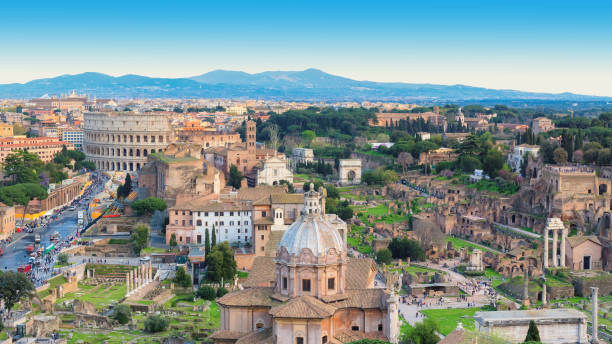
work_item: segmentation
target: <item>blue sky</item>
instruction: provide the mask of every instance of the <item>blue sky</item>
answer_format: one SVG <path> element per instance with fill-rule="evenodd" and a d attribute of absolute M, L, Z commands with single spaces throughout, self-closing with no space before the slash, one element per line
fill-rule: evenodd
<path fill-rule="evenodd" d="M 216 69 L 242 70 L 250 73 L 270 70 L 295 70 L 318 68 L 330 73 L 361 80 L 454 84 L 548 92 L 568 92 L 612 96 L 612 2 L 596 1 L 372 1 L 368 2 L 350 1 L 197 1 L 83 1 L 13 1 L 0 5 L 0 43 L 4 51 L 0 55 L 0 83 L 24 82 L 37 78 L 93 71 L 114 75 L 131 74 L 166 77 L 192 76 Z"/>

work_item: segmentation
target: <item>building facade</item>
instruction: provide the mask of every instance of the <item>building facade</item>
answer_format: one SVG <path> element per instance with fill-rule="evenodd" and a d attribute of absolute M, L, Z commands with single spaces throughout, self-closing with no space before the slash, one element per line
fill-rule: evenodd
<path fill-rule="evenodd" d="M 83 137 L 84 135 L 82 130 L 64 130 L 66 131 L 62 131 L 62 140 L 66 142 L 70 142 L 76 149 L 82 149 L 83 143 Z"/>
<path fill-rule="evenodd" d="M 15 208 L 11 206 L 1 205 L 0 208 L 0 240 L 4 240 L 10 237 L 14 233 L 15 229 Z"/>
<path fill-rule="evenodd" d="M 52 160 L 56 154 L 60 152 L 65 145 L 70 150 L 74 149 L 74 147 L 71 143 L 59 140 L 56 138 L 48 137 L 22 138 L 10 137 L 8 138 L 0 138 L 0 162 L 4 162 L 6 157 L 16 151 L 21 150 L 26 150 L 31 153 L 37 154 L 43 162 L 48 162 Z"/>
<path fill-rule="evenodd" d="M 114 112 L 112 113 L 84 113 L 84 129 L 83 148 L 88 160 L 96 164 L 97 170 L 108 171 L 138 171 L 145 163 L 149 154 L 162 151 L 175 139 L 167 115 L 153 112 L 141 114 L 130 112 Z"/>
<path fill-rule="evenodd" d="M 12 124 L 4 123 L 0 123 L 0 137 L 11 137 L 14 135 L 13 132 L 13 126 Z"/>
<path fill-rule="evenodd" d="M 538 159 L 539 147 L 540 146 L 536 145 L 521 144 L 514 147 L 514 149 L 508 159 L 508 163 L 511 169 L 516 172 L 520 170 L 522 162 L 526 154 L 530 154 L 534 159 Z"/>
<path fill-rule="evenodd" d="M 206 230 L 212 241 L 212 231 L 214 230 L 217 243 L 226 241 L 234 245 L 244 245 L 251 242 L 253 233 L 253 225 L 252 221 L 253 207 L 251 202 L 235 200 L 219 200 L 197 199 L 176 206 L 169 209 L 169 223 L 166 228 L 166 242 L 169 243 L 173 234 L 178 245 L 204 245 Z"/>
<path fill-rule="evenodd" d="M 265 184 L 268 185 L 278 185 L 283 180 L 293 184 L 293 172 L 288 168 L 288 164 L 286 160 L 275 156 L 268 159 L 263 162 L 261 167 L 257 171 L 257 185 Z"/>

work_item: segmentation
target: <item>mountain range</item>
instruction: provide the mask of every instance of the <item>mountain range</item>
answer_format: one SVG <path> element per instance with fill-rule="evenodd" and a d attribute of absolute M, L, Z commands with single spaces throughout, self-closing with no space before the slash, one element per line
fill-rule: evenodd
<path fill-rule="evenodd" d="M 355 80 L 326 73 L 316 69 L 308 69 L 303 71 L 273 71 L 251 74 L 239 71 L 217 70 L 187 78 L 159 78 L 136 75 L 126 75 L 117 77 L 91 72 L 73 75 L 63 75 L 52 78 L 39 79 L 24 83 L 0 84 L 0 98 L 33 98 L 48 94 L 66 94 L 73 90 L 100 98 L 210 98 L 298 100 L 347 101 L 355 100 L 388 101 L 459 101 L 482 100 L 530 100 L 553 101 L 609 101 L 612 97 L 601 97 L 568 93 L 554 94 L 492 89 L 462 85 L 447 85 L 404 83 L 390 83 Z"/>

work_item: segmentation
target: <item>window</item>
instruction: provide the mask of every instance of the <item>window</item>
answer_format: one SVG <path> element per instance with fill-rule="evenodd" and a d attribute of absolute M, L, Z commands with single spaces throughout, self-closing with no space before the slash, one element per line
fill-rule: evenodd
<path fill-rule="evenodd" d="M 264 235 L 261 235 L 261 240 L 264 240 Z"/>
<path fill-rule="evenodd" d="M 185 226 L 185 222 L 186 224 L 185 220 L 182 220 L 182 226 Z"/>
<path fill-rule="evenodd" d="M 309 279 L 303 279 L 302 282 L 302 291 L 306 292 L 310 292 L 311 290 L 311 280 Z"/>
<path fill-rule="evenodd" d="M 326 344 L 328 342 L 328 338 L 327 336 L 323 336 L 322 339 L 322 344 Z"/>
<path fill-rule="evenodd" d="M 384 325 L 380 324 L 378 326 L 378 331 L 381 332 L 383 331 L 383 326 Z"/>
<path fill-rule="evenodd" d="M 202 225 L 202 221 L 198 219 L 196 222 L 197 227 L 198 226 L 201 226 Z"/>
<path fill-rule="evenodd" d="M 359 331 L 359 326 L 352 326 L 351 329 L 353 331 Z"/>
<path fill-rule="evenodd" d="M 234 214 L 232 210 L 230 213 L 230 216 L 234 216 Z"/>
<path fill-rule="evenodd" d="M 262 217 L 266 217 L 267 215 L 266 211 L 262 211 L 262 213 L 261 211 Z"/>
<path fill-rule="evenodd" d="M 328 289 L 333 290 L 335 289 L 335 278 L 329 278 L 328 281 Z"/>
<path fill-rule="evenodd" d="M 288 283 L 287 277 L 283 277 L 282 280 L 282 285 L 283 289 L 287 289 L 287 285 Z"/>
<path fill-rule="evenodd" d="M 296 337 L 296 344 L 304 344 L 304 338 L 302 337 Z"/>

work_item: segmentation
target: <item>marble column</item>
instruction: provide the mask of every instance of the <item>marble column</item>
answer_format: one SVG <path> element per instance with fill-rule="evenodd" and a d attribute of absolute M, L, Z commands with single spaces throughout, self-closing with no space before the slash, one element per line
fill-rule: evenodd
<path fill-rule="evenodd" d="M 129 272 L 130 276 L 130 280 L 131 290 L 132 292 L 135 288 L 136 287 L 134 281 L 135 283 L 134 276 L 134 270 L 132 270 Z"/>
<path fill-rule="evenodd" d="M 149 269 L 149 277 L 152 282 L 154 275 L 153 277 L 152 270 L 152 263 L 150 260 L 148 265 Z"/>
<path fill-rule="evenodd" d="M 542 288 L 542 305 L 547 305 L 547 292 L 546 279 L 543 273 L 542 278 L 543 283 Z"/>
<path fill-rule="evenodd" d="M 549 229 L 547 228 L 546 227 L 544 231 L 543 256 L 543 267 L 544 269 L 548 268 L 548 258 L 549 254 L 548 250 L 549 244 Z"/>
<path fill-rule="evenodd" d="M 598 288 L 596 287 L 591 287 L 592 295 L 592 342 L 594 343 L 598 343 Z"/>
<path fill-rule="evenodd" d="M 557 229 L 553 229 L 553 237 L 552 256 L 552 265 L 553 267 L 557 267 L 558 266 L 557 251 L 558 231 Z"/>
<path fill-rule="evenodd" d="M 560 265 L 561 267 L 565 267 L 565 254 L 566 244 L 567 230 L 564 225 L 564 227 L 561 231 L 561 238 L 560 257 Z"/>
<path fill-rule="evenodd" d="M 126 293 L 129 294 L 130 290 L 129 272 L 127 272 L 126 275 Z"/>

